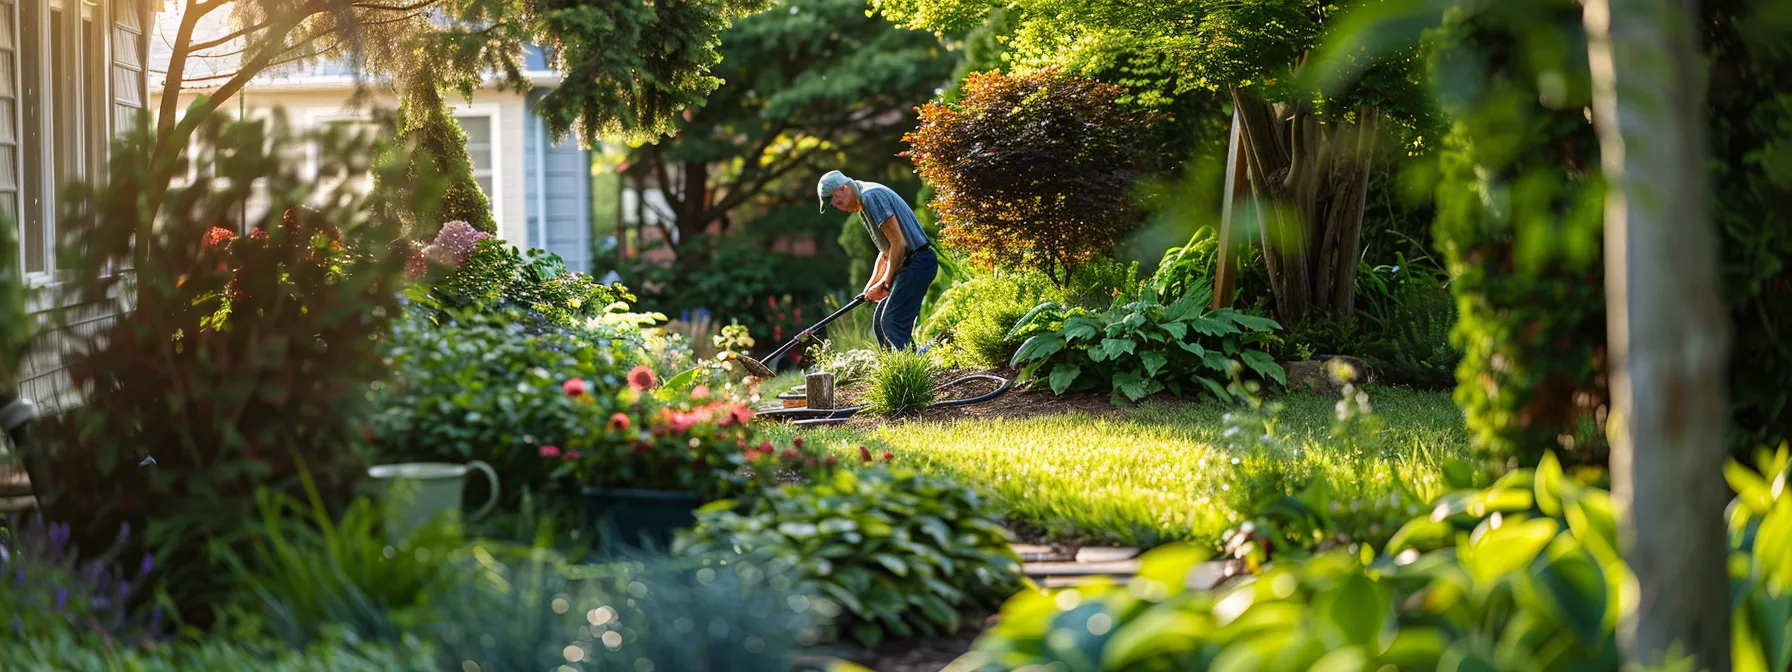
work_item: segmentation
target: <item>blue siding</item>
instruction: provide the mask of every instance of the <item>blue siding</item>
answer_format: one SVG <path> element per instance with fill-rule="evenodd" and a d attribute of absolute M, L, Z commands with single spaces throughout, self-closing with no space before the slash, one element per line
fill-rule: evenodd
<path fill-rule="evenodd" d="M 545 123 L 533 113 L 541 92 L 532 92 L 526 100 L 528 110 L 524 161 L 527 246 L 546 250 L 560 256 L 569 270 L 590 273 L 592 224 L 590 213 L 590 153 L 579 145 L 575 137 L 558 144 L 550 144 Z M 537 215 L 546 211 L 546 241 L 542 240 Z M 545 202 L 540 200 L 545 183 Z M 538 155 L 537 150 L 544 147 L 546 152 Z"/>

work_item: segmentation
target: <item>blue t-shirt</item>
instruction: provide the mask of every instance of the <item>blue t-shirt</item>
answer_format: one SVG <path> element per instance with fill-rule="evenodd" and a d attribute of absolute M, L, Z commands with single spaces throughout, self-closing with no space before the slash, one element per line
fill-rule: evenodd
<path fill-rule="evenodd" d="M 889 241 L 880 228 L 881 224 L 892 216 L 896 218 L 907 243 L 905 253 L 911 253 L 929 242 L 913 211 L 902 198 L 886 186 L 870 182 L 859 182 L 861 210 L 861 219 L 880 253 L 889 250 Z"/>

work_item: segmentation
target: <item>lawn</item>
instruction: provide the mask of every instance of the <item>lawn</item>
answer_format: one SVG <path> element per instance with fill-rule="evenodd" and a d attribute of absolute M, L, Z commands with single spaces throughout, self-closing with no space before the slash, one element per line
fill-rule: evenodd
<path fill-rule="evenodd" d="M 811 440 L 822 441 L 845 457 L 857 458 L 860 445 L 894 453 L 897 461 L 973 483 L 998 502 L 1008 519 L 1057 539 L 1112 542 L 1146 546 L 1183 539 L 1218 545 L 1225 532 L 1265 497 L 1297 490 L 1319 478 L 1348 498 L 1342 514 L 1355 507 L 1393 508 L 1409 516 L 1441 492 L 1440 463 L 1462 453 L 1467 439 L 1461 413 L 1446 394 L 1371 387 L 1372 408 L 1383 429 L 1372 439 L 1355 443 L 1330 439 L 1337 400 L 1309 395 L 1288 396 L 1273 433 L 1282 440 L 1263 442 L 1265 424 L 1227 415 L 1236 408 L 1212 402 L 1099 415 L 1077 413 L 1029 418 L 894 422 L 876 426 L 801 430 Z"/>

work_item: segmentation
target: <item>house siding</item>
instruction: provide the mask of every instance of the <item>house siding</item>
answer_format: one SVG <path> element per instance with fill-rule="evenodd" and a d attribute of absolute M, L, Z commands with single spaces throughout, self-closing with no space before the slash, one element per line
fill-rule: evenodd
<path fill-rule="evenodd" d="M 525 189 L 528 230 L 526 235 L 527 247 L 545 250 L 561 257 L 569 270 L 588 273 L 592 271 L 591 248 L 591 154 L 572 137 L 554 144 L 543 120 L 533 112 L 541 92 L 534 92 L 527 98 L 528 138 L 525 144 Z M 545 227 L 540 224 L 545 214 Z"/>

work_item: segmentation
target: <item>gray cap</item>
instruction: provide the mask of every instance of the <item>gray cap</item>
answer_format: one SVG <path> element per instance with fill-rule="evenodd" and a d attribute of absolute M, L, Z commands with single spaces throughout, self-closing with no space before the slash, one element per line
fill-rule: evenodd
<path fill-rule="evenodd" d="M 819 212 L 824 213 L 833 193 L 843 186 L 853 181 L 838 170 L 834 170 L 823 175 L 819 180 L 817 190 L 820 207 Z"/>

